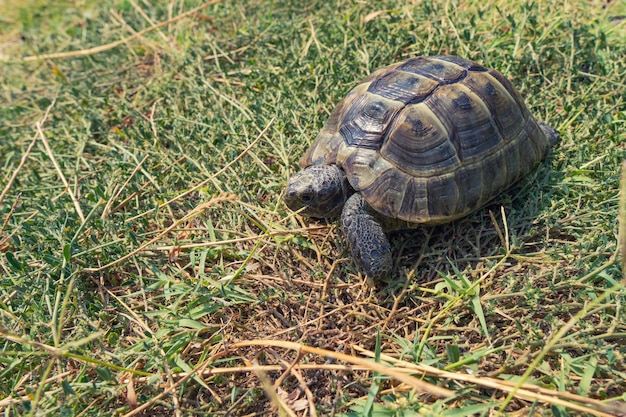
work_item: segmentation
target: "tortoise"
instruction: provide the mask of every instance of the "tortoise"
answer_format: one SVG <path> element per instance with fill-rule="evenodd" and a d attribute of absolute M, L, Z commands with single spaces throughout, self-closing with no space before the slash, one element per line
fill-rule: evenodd
<path fill-rule="evenodd" d="M 412 58 L 377 70 L 367 77 L 339 102 L 315 140 L 301 160 L 302 170 L 290 177 L 285 192 L 285 203 L 290 209 L 308 217 L 326 219 L 339 217 L 351 253 L 368 276 L 374 280 L 389 277 L 393 265 L 390 245 L 386 232 L 449 222 L 463 217 L 480 208 L 527 174 L 546 156 L 560 136 L 555 129 L 537 120 L 531 115 L 519 93 L 501 73 L 460 57 L 452 56 L 426 56 Z"/>

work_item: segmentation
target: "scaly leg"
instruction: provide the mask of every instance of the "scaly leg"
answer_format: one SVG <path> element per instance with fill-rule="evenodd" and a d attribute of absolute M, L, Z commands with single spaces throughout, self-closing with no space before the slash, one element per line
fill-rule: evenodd
<path fill-rule="evenodd" d="M 371 279 L 378 280 L 389 277 L 393 266 L 390 243 L 374 211 L 365 201 L 361 194 L 355 193 L 346 202 L 341 215 L 341 223 L 352 254 L 360 266 Z"/>

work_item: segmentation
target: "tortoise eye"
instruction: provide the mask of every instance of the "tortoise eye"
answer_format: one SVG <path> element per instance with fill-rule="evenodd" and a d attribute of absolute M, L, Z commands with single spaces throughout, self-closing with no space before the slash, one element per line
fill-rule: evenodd
<path fill-rule="evenodd" d="M 301 200 L 306 203 L 308 203 L 312 201 L 313 200 L 313 196 L 312 195 L 307 193 L 308 194 L 304 194 L 301 196 Z"/>

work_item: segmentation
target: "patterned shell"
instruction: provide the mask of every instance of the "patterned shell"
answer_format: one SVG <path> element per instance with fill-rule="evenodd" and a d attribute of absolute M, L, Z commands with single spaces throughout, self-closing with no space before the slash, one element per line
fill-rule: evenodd
<path fill-rule="evenodd" d="M 518 92 L 500 73 L 464 59 L 451 56 L 413 58 L 375 71 L 341 100 L 301 162 L 302 166 L 337 164 L 344 170 L 351 185 L 376 210 L 387 217 L 414 223 L 442 223 L 462 217 L 479 208 L 526 174 L 544 157 L 550 147 L 548 139 L 528 110 Z"/>

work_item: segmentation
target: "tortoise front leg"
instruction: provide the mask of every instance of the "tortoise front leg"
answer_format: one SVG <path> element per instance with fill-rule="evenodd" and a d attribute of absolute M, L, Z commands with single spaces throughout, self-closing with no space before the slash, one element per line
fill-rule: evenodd
<path fill-rule="evenodd" d="M 389 276 L 393 266 L 390 243 L 374 211 L 365 201 L 361 194 L 355 193 L 347 200 L 343 209 L 341 217 L 342 228 L 347 238 L 351 253 L 361 267 L 371 279 L 378 280 Z"/>

